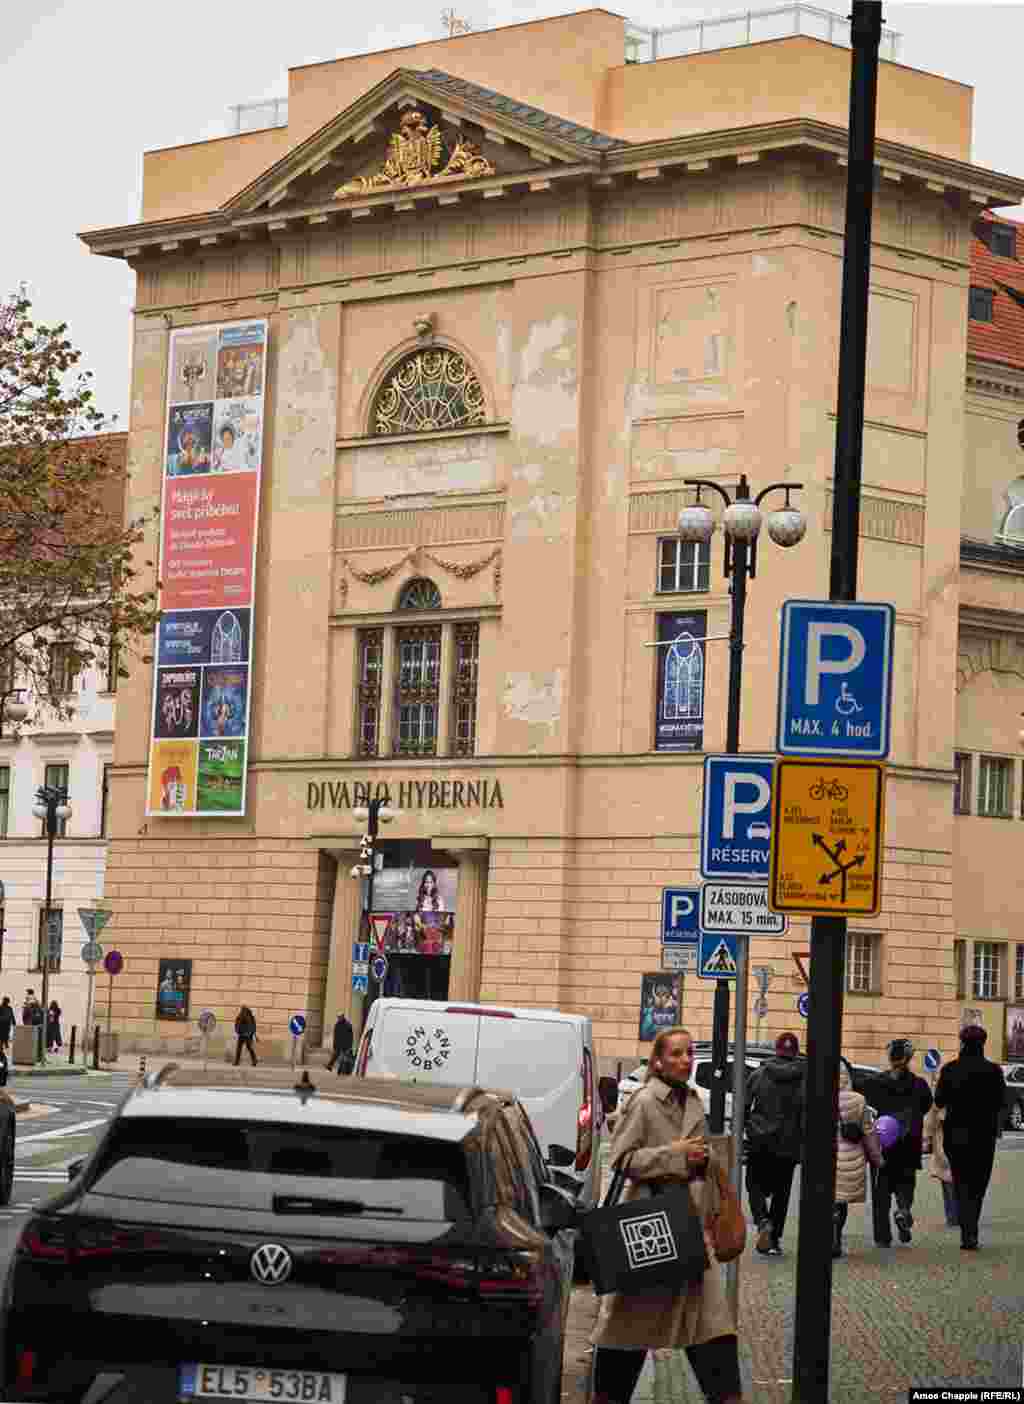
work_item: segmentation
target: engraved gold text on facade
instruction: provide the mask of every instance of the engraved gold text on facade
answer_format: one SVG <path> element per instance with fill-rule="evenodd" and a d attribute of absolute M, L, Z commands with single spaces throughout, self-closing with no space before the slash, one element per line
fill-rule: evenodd
<path fill-rule="evenodd" d="M 414 352 L 401 362 L 378 392 L 372 412 L 371 433 L 386 434 L 449 430 L 483 424 L 485 420 L 484 398 L 480 382 L 463 357 L 447 349 Z"/>
<path fill-rule="evenodd" d="M 409 111 L 402 115 L 399 132 L 392 134 L 389 145 L 389 155 L 381 170 L 372 175 L 359 177 L 335 190 L 335 198 L 369 193 L 382 188 L 409 187 L 444 179 L 464 179 L 495 175 L 495 167 L 481 154 L 475 142 L 459 138 L 445 164 L 444 143 L 438 126 L 428 127 L 426 117 L 419 111 Z"/>

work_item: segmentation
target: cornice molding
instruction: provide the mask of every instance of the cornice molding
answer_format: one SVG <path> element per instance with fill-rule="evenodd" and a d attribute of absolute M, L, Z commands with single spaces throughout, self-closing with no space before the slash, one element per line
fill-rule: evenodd
<path fill-rule="evenodd" d="M 994 395 L 1007 398 L 1024 400 L 1024 367 L 981 359 L 975 356 L 968 356 L 965 382 L 967 390 Z"/>
<path fill-rule="evenodd" d="M 764 154 L 811 152 L 831 156 L 839 167 L 846 165 L 847 135 L 845 128 L 802 118 L 727 131 L 705 132 L 591 154 L 569 144 L 557 155 L 570 163 L 560 165 L 554 160 L 537 167 L 487 178 L 392 190 L 364 198 L 351 197 L 281 210 L 254 211 L 251 204 L 278 191 L 286 163 L 297 158 L 294 151 L 219 210 L 200 215 L 85 231 L 78 235 L 94 254 L 127 259 L 199 249 L 201 238 L 241 239 L 304 232 L 341 220 L 371 216 L 376 211 L 394 213 L 398 207 L 435 207 L 440 199 L 455 203 L 464 198 L 482 202 L 487 193 L 500 188 L 542 194 L 560 183 L 585 181 L 594 193 L 605 193 L 627 180 L 649 185 L 662 171 L 688 167 L 697 175 L 727 161 L 723 174 L 736 171 Z M 876 146 L 876 171 L 893 171 L 918 183 L 918 192 L 940 200 L 951 192 L 963 194 L 977 210 L 1016 204 L 1024 200 L 1024 181 L 938 155 L 880 140 Z M 300 146 L 292 180 L 323 157 L 315 143 L 348 139 L 324 129 Z M 557 146 L 552 140 L 506 119 L 501 123 L 517 133 L 506 138 L 538 152 Z M 470 114 L 468 119 L 482 125 L 483 111 Z M 344 115 L 349 126 L 358 104 Z M 497 127 L 497 119 L 488 112 L 488 124 Z"/>

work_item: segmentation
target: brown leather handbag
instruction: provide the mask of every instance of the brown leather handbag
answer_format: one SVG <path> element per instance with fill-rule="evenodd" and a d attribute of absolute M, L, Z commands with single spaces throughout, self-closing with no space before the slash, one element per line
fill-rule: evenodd
<path fill-rule="evenodd" d="M 724 1168 L 715 1161 L 713 1171 L 719 1194 L 719 1212 L 707 1218 L 706 1224 L 717 1260 L 724 1263 L 731 1261 L 740 1256 L 744 1250 L 746 1242 L 747 1226 L 739 1197 Z"/>

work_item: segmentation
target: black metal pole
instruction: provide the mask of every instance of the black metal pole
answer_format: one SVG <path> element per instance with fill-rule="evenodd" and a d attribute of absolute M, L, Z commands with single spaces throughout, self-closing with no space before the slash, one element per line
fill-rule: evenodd
<path fill-rule="evenodd" d="M 72 1066 L 74 1065 L 77 1029 L 77 1025 L 73 1025 L 71 1031 L 68 1062 Z"/>
<path fill-rule="evenodd" d="M 835 1112 L 841 1043 L 847 921 L 843 916 L 812 918 L 807 1047 L 806 1130 L 801 1177 L 793 1368 L 792 1404 L 826 1404 L 829 1397 L 832 1280 L 831 1221 L 835 1182 Z M 865 390 L 878 59 L 882 20 L 881 0 L 853 0 L 846 223 L 843 275 L 830 583 L 831 600 L 854 600 L 857 593 L 860 494 Z"/>
<path fill-rule="evenodd" d="M 55 794 L 48 793 L 45 801 L 46 811 L 47 860 L 44 927 L 45 931 L 42 954 L 42 974 L 41 997 L 43 1013 L 42 1039 L 40 1047 L 39 1062 L 44 1065 L 46 1061 L 46 1025 L 48 1006 L 51 927 L 52 883 L 54 843 L 57 823 L 56 810 L 58 801 Z"/>
<path fill-rule="evenodd" d="M 100 1026 L 97 1024 L 94 1029 L 93 1036 L 93 1066 L 94 1070 L 99 1070 Z"/>

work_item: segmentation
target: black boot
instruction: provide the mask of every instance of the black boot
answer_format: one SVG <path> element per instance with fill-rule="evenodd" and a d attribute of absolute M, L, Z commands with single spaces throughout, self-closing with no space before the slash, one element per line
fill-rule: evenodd
<path fill-rule="evenodd" d="M 832 1257 L 836 1259 L 843 1256 L 842 1236 L 845 1219 L 844 1206 L 833 1205 L 833 1232 Z"/>

